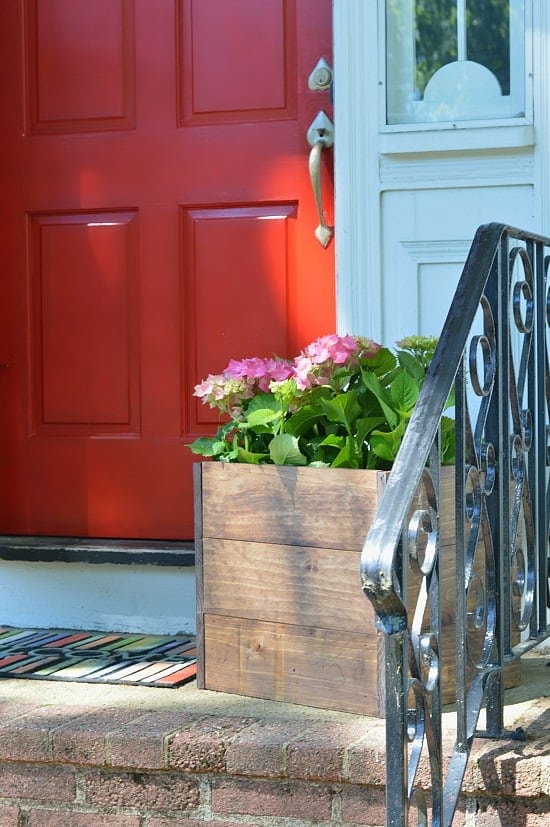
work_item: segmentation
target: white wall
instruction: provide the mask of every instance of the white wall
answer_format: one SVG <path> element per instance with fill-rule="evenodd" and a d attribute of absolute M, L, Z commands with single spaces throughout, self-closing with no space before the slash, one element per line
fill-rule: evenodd
<path fill-rule="evenodd" d="M 0 561 L 2 576 L 0 622 L 12 626 L 141 632 L 155 634 L 193 633 L 195 629 L 195 581 L 193 568 L 66 563 L 36 563 Z"/>

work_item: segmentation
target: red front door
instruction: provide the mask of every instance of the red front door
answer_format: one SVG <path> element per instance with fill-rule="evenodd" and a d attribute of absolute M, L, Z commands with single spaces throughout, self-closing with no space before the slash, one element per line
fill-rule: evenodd
<path fill-rule="evenodd" d="M 310 339 L 334 329 L 333 250 L 322 250 L 313 235 L 317 222 L 307 167 L 306 129 L 320 107 L 330 112 L 328 93 L 309 92 L 306 79 L 320 56 L 330 57 L 331 0 L 4 0 L 0 5 L 2 132 L 0 351 L 0 533 L 185 539 L 192 537 L 192 455 L 184 445 L 216 421 L 192 396 L 193 385 L 210 372 L 220 371 L 230 357 L 270 354 L 292 355 Z"/>

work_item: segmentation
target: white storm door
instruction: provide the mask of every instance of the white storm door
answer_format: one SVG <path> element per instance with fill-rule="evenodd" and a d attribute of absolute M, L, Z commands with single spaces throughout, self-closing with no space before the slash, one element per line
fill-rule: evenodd
<path fill-rule="evenodd" d="M 550 28 L 550 3 L 539 0 L 357 0 L 334 0 L 336 153 L 336 226 L 339 330 L 369 335 L 388 345 L 409 334 L 436 335 L 440 332 L 473 236 L 479 225 L 496 220 L 530 230 L 548 231 L 548 85 L 550 56 L 545 45 Z"/>

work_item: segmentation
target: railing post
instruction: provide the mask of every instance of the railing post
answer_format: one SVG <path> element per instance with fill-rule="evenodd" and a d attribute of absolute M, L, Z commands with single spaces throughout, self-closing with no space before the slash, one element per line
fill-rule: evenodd
<path fill-rule="evenodd" d="M 386 721 L 390 724 L 386 726 L 386 739 L 387 783 L 386 787 L 387 827 L 406 827 L 408 823 L 408 786 L 407 782 L 408 768 L 408 758 L 405 744 L 401 741 L 398 746 L 393 734 L 395 730 L 402 732 L 407 730 L 408 723 L 407 718 L 408 713 L 407 706 L 408 697 L 406 664 L 403 656 L 405 644 L 405 632 L 401 631 L 386 636 L 385 643 L 386 689 Z"/>
<path fill-rule="evenodd" d="M 363 550 L 361 564 L 362 587 L 374 606 L 379 628 L 386 634 L 387 827 L 408 827 L 411 805 L 417 805 L 417 825 L 428 824 L 427 790 L 418 789 L 417 774 L 421 750 L 427 747 L 431 779 L 431 825 L 451 827 L 465 771 L 482 707 L 486 706 L 486 736 L 503 736 L 504 668 L 550 633 L 547 620 L 549 508 L 550 410 L 548 278 L 550 239 L 498 224 L 478 228 L 426 379 Z M 455 391 L 456 465 L 455 517 L 456 603 L 456 739 L 444 780 L 441 748 L 440 664 L 441 622 L 439 570 L 439 521 L 440 509 L 438 435 L 445 404 L 453 386 Z M 421 565 L 416 607 L 408 608 L 407 567 L 418 559 L 411 545 L 420 507 L 432 543 L 436 532 L 436 553 Z M 417 505 L 419 484 L 427 491 L 428 505 Z"/>

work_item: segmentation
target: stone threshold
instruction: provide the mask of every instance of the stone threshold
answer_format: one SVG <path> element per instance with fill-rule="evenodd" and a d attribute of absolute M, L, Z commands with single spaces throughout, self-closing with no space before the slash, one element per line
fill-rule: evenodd
<path fill-rule="evenodd" d="M 39 681 L 1 680 L 0 685 L 0 827 L 176 827 L 180 825 L 260 825 L 264 827 L 297 827 L 338 825 L 384 827 L 385 720 L 198 690 L 193 683 L 176 690 Z M 506 727 L 525 729 L 526 741 L 476 739 L 454 825 L 458 827 L 542 827 L 550 822 L 550 710 L 548 657 L 524 658 L 522 686 L 507 692 Z M 450 736 L 454 718 L 452 709 L 445 716 L 445 731 Z M 419 783 L 428 783 L 427 767 L 423 766 Z"/>

